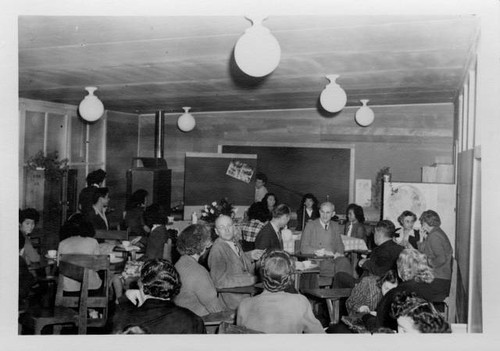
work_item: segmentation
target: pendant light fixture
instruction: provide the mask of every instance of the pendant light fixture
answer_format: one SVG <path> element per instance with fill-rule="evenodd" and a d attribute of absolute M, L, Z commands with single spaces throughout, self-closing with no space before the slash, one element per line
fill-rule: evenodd
<path fill-rule="evenodd" d="M 179 129 L 184 132 L 189 132 L 195 128 L 196 122 L 194 118 L 189 112 L 189 111 L 191 107 L 183 107 L 184 112 L 178 119 L 177 124 Z"/>
<path fill-rule="evenodd" d="M 234 49 L 234 58 L 239 68 L 246 74 L 253 77 L 263 77 L 269 74 L 275 70 L 279 63 L 281 54 L 281 48 L 276 38 L 271 34 L 270 30 L 261 24 L 267 17 L 254 15 L 245 17 L 252 22 L 252 27 L 246 29 L 244 34 L 238 40 Z"/>
<path fill-rule="evenodd" d="M 341 110 L 345 107 L 347 100 L 347 96 L 345 92 L 336 82 L 336 79 L 340 76 L 336 74 L 325 75 L 330 82 L 325 88 L 322 92 L 320 96 L 320 102 L 322 107 L 327 111 L 333 113 L 337 112 Z"/>
<path fill-rule="evenodd" d="M 360 100 L 363 105 L 356 113 L 355 116 L 355 120 L 360 126 L 365 127 L 366 127 L 372 124 L 374 120 L 374 114 L 373 110 L 369 107 L 368 108 L 367 104 L 369 101 L 368 99 L 367 99 Z"/>
<path fill-rule="evenodd" d="M 98 120 L 103 115 L 104 111 L 104 106 L 97 96 L 94 95 L 94 91 L 96 91 L 98 87 L 85 87 L 88 93 L 80 103 L 78 109 L 80 116 L 85 120 L 89 122 L 93 122 Z"/>

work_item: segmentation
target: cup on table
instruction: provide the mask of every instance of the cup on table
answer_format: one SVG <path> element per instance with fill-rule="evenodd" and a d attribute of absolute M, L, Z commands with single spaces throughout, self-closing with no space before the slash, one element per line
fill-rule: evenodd
<path fill-rule="evenodd" d="M 47 251 L 47 255 L 50 259 L 51 258 L 55 259 L 57 256 L 57 250 L 49 250 Z"/>

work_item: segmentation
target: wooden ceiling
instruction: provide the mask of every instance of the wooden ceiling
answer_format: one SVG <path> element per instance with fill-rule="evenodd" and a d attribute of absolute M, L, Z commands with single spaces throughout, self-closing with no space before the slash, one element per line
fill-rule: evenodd
<path fill-rule="evenodd" d="M 97 94 L 108 110 L 136 113 L 151 113 L 159 109 L 182 112 L 182 106 L 192 106 L 192 112 L 213 111 L 319 108 L 319 95 L 328 82 L 324 75 L 339 74 L 337 81 L 347 92 L 349 106 L 361 106 L 359 99 L 369 99 L 371 105 L 381 105 L 452 102 L 461 86 L 477 41 L 479 22 L 475 16 L 284 16 L 270 17 L 264 22 L 280 43 L 282 54 L 278 68 L 269 76 L 259 79 L 248 77 L 240 71 L 234 62 L 233 51 L 236 41 L 251 24 L 243 17 L 90 17 L 20 16 L 19 21 L 19 97 L 78 105 L 86 93 L 84 86 L 98 86 Z"/>

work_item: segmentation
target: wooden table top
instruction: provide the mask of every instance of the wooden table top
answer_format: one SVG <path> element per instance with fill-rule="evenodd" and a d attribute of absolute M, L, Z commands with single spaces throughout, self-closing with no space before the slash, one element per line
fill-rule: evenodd
<path fill-rule="evenodd" d="M 261 292 L 262 292 L 263 288 L 255 285 L 252 285 L 248 286 L 235 287 L 227 288 L 217 288 L 217 292 L 220 293 L 229 293 L 242 294 L 246 294 L 255 295 Z"/>

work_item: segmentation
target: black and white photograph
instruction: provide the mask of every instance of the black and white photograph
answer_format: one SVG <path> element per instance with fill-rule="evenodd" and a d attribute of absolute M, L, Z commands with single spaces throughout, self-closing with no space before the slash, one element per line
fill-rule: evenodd
<path fill-rule="evenodd" d="M 500 104 L 500 1 L 407 1 L 201 1 L 58 1 L 10 0 L 0 16 L 0 49 L 3 171 L 5 181 L 0 182 L 2 247 L 2 312 L 0 332 L 11 349 L 114 349 L 150 347 L 179 350 L 362 348 L 427 348 L 439 350 L 496 349 L 499 345 L 498 227 Z M 17 216 L 18 238 L 13 237 Z"/>

